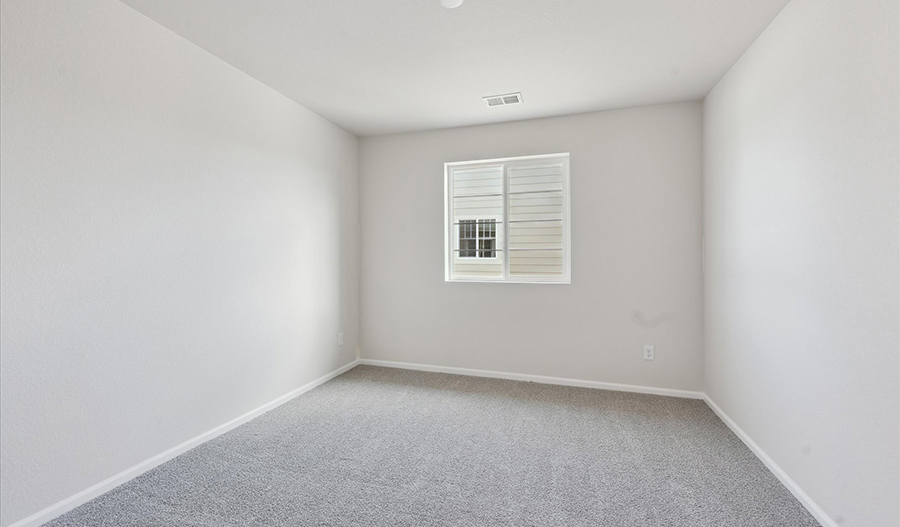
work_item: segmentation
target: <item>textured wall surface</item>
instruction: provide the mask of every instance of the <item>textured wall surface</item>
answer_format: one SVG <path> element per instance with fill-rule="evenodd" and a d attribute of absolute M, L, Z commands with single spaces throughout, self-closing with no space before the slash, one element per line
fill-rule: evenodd
<path fill-rule="evenodd" d="M 898 62 L 898 3 L 894 0 L 794 0 L 707 98 L 704 110 L 705 377 L 707 394 L 837 523 L 847 527 L 895 527 L 899 524 L 898 501 L 900 478 L 900 405 L 898 275 L 898 170 Z"/>
<path fill-rule="evenodd" d="M 358 254 L 357 139 L 116 1 L 6 0 L 2 1 L 2 118 L 0 124 L 0 227 L 2 410 L 1 525 L 5 526 L 263 404 L 354 359 L 357 346 Z M 336 345 L 340 329 L 347 335 L 343 348 Z"/>
<path fill-rule="evenodd" d="M 512 123 L 362 139 L 361 151 L 362 284 L 361 307 L 362 355 L 367 358 L 533 374 L 691 390 L 701 390 L 701 103 L 691 102 Z M 571 152 L 572 285 L 444 282 L 443 163 L 448 162 L 561 152 Z M 656 361 L 642 360 L 642 345 L 656 345 Z"/>

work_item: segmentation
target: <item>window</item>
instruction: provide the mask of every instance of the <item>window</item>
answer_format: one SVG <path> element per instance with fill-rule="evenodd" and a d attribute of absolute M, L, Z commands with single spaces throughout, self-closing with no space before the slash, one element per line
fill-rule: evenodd
<path fill-rule="evenodd" d="M 445 279 L 449 281 L 484 281 L 570 283 L 569 159 L 568 153 L 503 159 L 449 163 L 445 164 Z"/>
<path fill-rule="evenodd" d="M 496 219 L 479 219 L 477 220 L 460 220 L 458 225 L 459 243 L 459 258 L 474 258 L 491 259 L 496 257 Z"/>

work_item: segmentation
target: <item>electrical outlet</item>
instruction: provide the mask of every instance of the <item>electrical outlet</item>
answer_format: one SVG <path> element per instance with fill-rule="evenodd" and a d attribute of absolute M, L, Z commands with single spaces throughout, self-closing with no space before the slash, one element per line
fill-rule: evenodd
<path fill-rule="evenodd" d="M 654 360 L 654 346 L 650 345 L 645 345 L 644 348 L 644 354 L 643 356 L 644 360 Z"/>
<path fill-rule="evenodd" d="M 342 332 L 338 334 L 338 345 L 341 346 L 343 345 L 344 341 L 344 335 Z"/>

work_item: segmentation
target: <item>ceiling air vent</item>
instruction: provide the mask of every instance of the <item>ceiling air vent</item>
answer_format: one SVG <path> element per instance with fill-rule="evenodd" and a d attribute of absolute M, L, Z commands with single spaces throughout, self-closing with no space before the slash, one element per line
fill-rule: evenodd
<path fill-rule="evenodd" d="M 488 106 L 491 107 L 523 103 L 521 93 L 512 93 L 510 94 L 499 95 L 484 97 L 483 99 Z"/>

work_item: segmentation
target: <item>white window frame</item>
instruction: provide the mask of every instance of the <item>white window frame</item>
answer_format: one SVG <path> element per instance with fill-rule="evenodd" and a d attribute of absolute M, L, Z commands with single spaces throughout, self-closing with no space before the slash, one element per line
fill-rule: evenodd
<path fill-rule="evenodd" d="M 571 284 L 571 203 L 570 180 L 570 153 L 556 153 L 537 155 L 444 163 L 444 215 L 445 281 L 450 282 L 555 284 Z M 509 276 L 509 207 L 510 195 L 508 191 L 509 183 L 508 171 L 510 167 L 520 164 L 528 164 L 541 159 L 553 160 L 557 159 L 563 164 L 562 190 L 563 204 L 562 218 L 563 228 L 563 273 L 558 277 L 534 276 Z M 483 216 L 478 217 L 460 216 L 458 220 L 483 219 L 496 219 L 498 223 L 497 238 L 502 236 L 503 244 L 494 250 L 503 254 L 503 268 L 502 275 L 498 277 L 453 277 L 454 245 L 458 231 L 453 222 L 452 215 L 453 208 L 452 169 L 462 167 L 470 168 L 502 165 L 503 207 L 503 217 Z M 496 254 L 494 258 L 470 258 L 474 260 L 496 260 Z"/>

